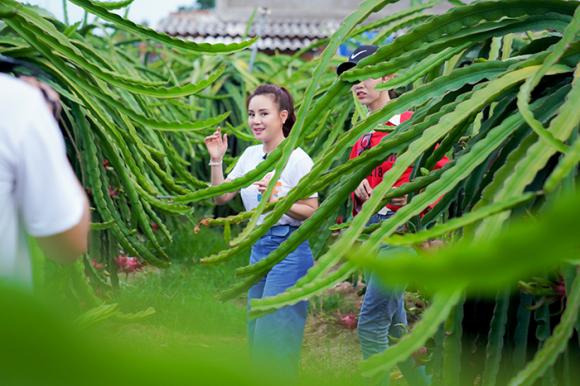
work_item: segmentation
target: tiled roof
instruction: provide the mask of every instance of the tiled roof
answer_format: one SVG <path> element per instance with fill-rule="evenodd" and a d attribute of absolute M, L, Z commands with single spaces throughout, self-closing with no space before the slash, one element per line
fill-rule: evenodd
<path fill-rule="evenodd" d="M 259 40 L 255 43 L 259 50 L 268 50 L 291 51 L 297 51 L 302 48 L 307 46 L 314 41 L 308 39 L 272 38 L 267 37 Z M 208 43 L 212 44 L 219 43 L 227 44 L 232 43 L 238 43 L 244 40 L 240 37 L 220 36 L 211 36 L 203 37 L 199 36 L 197 37 L 186 37 L 186 39 L 199 43 Z"/>
<path fill-rule="evenodd" d="M 202 42 L 220 42 L 224 43 L 241 40 L 245 33 L 247 22 L 253 12 L 258 12 L 248 35 L 255 36 L 258 24 L 260 38 L 256 44 L 258 49 L 268 51 L 296 51 L 310 44 L 312 41 L 330 36 L 337 30 L 342 20 L 359 6 L 360 0 L 216 0 L 216 7 L 214 11 L 183 10 L 170 14 L 159 23 L 158 29 L 171 35 Z M 383 10 L 370 16 L 369 21 L 376 20 L 407 8 L 414 3 L 410 0 L 402 0 L 386 5 Z M 425 12 L 436 14 L 442 13 L 453 6 L 448 2 L 441 2 Z M 468 3 L 474 0 L 463 0 Z"/>
<path fill-rule="evenodd" d="M 308 19 L 284 20 L 267 19 L 261 23 L 256 20 L 250 31 L 250 36 L 256 36 L 256 28 L 261 29 L 260 33 L 261 39 L 256 43 L 259 50 L 296 51 L 308 45 L 313 41 L 317 39 L 328 37 L 338 29 L 340 21 L 335 19 L 317 20 Z M 158 30 L 176 36 L 187 38 L 197 42 L 224 43 L 241 41 L 246 29 L 246 21 L 228 20 L 221 19 L 214 14 L 203 12 L 190 11 L 173 13 L 159 23 Z"/>

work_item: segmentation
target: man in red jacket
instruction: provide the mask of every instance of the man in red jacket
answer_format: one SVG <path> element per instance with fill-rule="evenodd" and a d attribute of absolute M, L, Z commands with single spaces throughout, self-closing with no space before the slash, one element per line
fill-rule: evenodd
<path fill-rule="evenodd" d="M 403 291 L 394 291 L 385 289 L 374 275 L 369 275 L 367 282 L 367 287 L 359 315 L 358 331 L 362 352 L 365 359 L 374 354 L 384 351 L 388 346 L 388 336 L 400 337 L 406 329 L 407 321 L 403 295 Z M 377 85 L 391 79 L 393 75 L 375 79 L 368 79 L 353 85 L 352 90 L 359 102 L 367 107 L 369 113 L 373 113 L 381 109 L 389 103 L 394 95 L 389 91 L 376 89 Z M 357 215 L 365 201 L 371 196 L 375 187 L 382 182 L 384 174 L 392 168 L 397 159 L 397 154 L 387 154 L 385 160 L 374 168 L 369 176 L 362 180 L 351 196 L 353 203 L 353 215 Z M 351 159 L 359 156 L 365 151 L 377 145 L 384 137 L 389 135 L 399 124 L 411 118 L 413 114 L 411 111 L 405 111 L 391 117 L 380 130 L 374 130 L 360 137 L 353 147 L 350 154 Z M 354 51 L 346 62 L 340 64 L 337 68 L 338 75 L 356 66 L 359 61 L 375 53 L 378 47 L 374 46 L 361 46 Z M 393 215 L 398 209 L 407 204 L 407 196 L 394 198 L 371 218 L 369 224 L 381 222 Z M 425 381 L 412 382 L 413 378 L 420 377 L 418 373 L 410 371 L 412 364 L 400 366 L 402 371 L 409 382 L 413 384 L 421 384 Z M 413 167 L 409 167 L 393 186 L 398 187 L 408 182 L 413 171 Z M 435 168 L 441 168 L 449 160 L 445 157 L 436 164 Z M 385 378 L 382 384 L 387 384 L 389 377 Z"/>

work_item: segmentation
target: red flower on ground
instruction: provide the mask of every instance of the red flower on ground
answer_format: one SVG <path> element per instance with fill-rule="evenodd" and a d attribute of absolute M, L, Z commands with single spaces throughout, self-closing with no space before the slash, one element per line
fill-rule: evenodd
<path fill-rule="evenodd" d="M 125 255 L 120 255 L 116 257 L 115 261 L 120 272 L 127 273 L 125 274 L 133 273 L 141 269 L 143 265 L 136 257 L 132 257 Z"/>
<path fill-rule="evenodd" d="M 341 315 L 339 320 L 341 325 L 347 328 L 352 330 L 356 329 L 357 325 L 357 318 L 355 314 L 353 313 L 349 313 L 347 314 L 342 316 Z"/>

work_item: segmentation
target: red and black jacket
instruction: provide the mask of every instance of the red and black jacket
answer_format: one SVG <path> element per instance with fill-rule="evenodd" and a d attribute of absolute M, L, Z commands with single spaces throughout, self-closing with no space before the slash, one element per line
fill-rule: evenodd
<path fill-rule="evenodd" d="M 357 157 L 367 150 L 375 146 L 386 136 L 391 133 L 387 131 L 373 131 L 372 133 L 366 134 L 358 139 L 351 151 L 349 159 Z M 387 156 L 384 162 L 373 169 L 371 174 L 365 178 L 373 189 L 382 182 L 384 174 L 392 168 L 397 158 L 397 154 L 393 153 Z M 410 181 L 410 177 L 413 171 L 413 167 L 408 167 L 394 185 L 394 187 L 398 187 Z M 363 203 L 352 192 L 351 197 L 353 201 L 353 215 L 357 215 L 361 208 Z M 400 123 L 401 123 L 411 118 L 413 114 L 410 110 L 400 114 Z M 433 169 L 439 169 L 449 162 L 448 158 L 445 156 L 437 162 Z M 401 207 L 389 204 L 386 206 L 391 210 L 396 211 Z M 391 126 L 397 126 L 390 121 L 385 124 Z M 431 209 L 437 202 L 438 200 L 430 205 Z"/>

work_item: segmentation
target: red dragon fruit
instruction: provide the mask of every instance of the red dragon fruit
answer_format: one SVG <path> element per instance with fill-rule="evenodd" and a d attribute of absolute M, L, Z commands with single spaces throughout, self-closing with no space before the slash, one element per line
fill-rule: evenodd
<path fill-rule="evenodd" d="M 126 255 L 118 255 L 115 260 L 120 272 L 127 273 L 125 274 L 133 273 L 139 270 L 143 267 L 142 263 L 135 257 L 131 257 Z"/>

